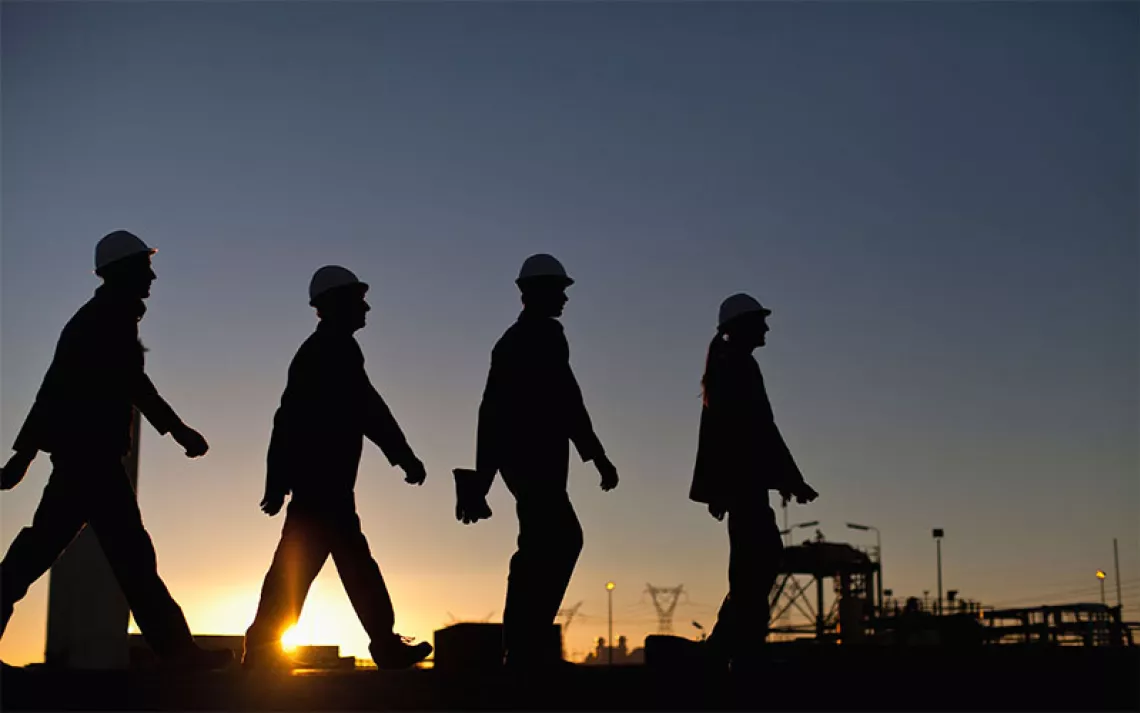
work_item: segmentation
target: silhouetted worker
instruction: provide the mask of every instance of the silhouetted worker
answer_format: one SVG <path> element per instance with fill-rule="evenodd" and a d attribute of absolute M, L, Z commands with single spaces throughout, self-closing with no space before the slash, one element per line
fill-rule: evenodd
<path fill-rule="evenodd" d="M 559 318 L 568 299 L 564 291 L 573 283 L 557 259 L 541 253 L 525 260 L 517 280 L 524 308 L 520 316 L 495 345 L 479 415 L 476 471 L 485 478 L 484 494 L 495 474 L 499 472 L 516 501 L 519 526 L 517 550 L 511 559 L 504 617 L 505 663 L 510 666 L 557 664 L 545 655 L 551 629 L 583 545 L 582 530 L 568 496 L 569 445 L 572 441 L 584 463 L 592 460 L 601 475 L 601 488 L 607 492 L 618 485 L 618 475 L 597 437 L 569 362 L 569 348 Z M 469 521 L 490 514 L 485 502 L 460 503 L 456 516 Z"/>
<path fill-rule="evenodd" d="M 204 437 L 184 424 L 159 394 L 144 370 L 144 350 L 137 331 L 155 275 L 150 262 L 153 250 L 128 231 L 117 231 L 104 236 L 95 247 L 95 272 L 104 282 L 63 328 L 53 359 L 0 478 L 0 489 L 9 490 L 22 480 L 38 451 L 50 452 L 53 469 L 30 527 L 20 530 L 0 566 L 0 636 L 11 617 L 14 606 L 49 568 L 88 523 L 93 529 L 139 627 L 154 652 L 167 664 L 188 668 L 221 668 L 233 660 L 229 650 L 202 650 L 193 641 L 185 617 L 158 574 L 155 550 L 141 518 L 135 494 L 122 462 L 130 450 L 133 409 L 137 408 L 161 435 L 170 433 L 192 459 L 208 452 Z"/>
<path fill-rule="evenodd" d="M 720 307 L 718 330 L 710 345 L 702 384 L 704 394 L 697 459 L 689 498 L 707 505 L 710 513 L 721 521 L 727 512 L 730 546 L 729 591 L 718 614 L 718 622 L 705 644 L 717 659 L 743 665 L 765 641 L 768 633 L 770 591 L 780 571 L 783 548 L 775 514 L 769 502 L 769 490 L 779 491 L 785 503 L 794 497 L 800 504 L 811 502 L 819 495 L 806 484 L 776 425 L 759 367 L 751 352 L 765 344 L 769 311 L 748 295 L 738 293 L 726 299 Z"/>
<path fill-rule="evenodd" d="M 282 635 L 297 622 L 310 586 L 331 554 L 353 607 L 371 640 L 370 651 L 379 669 L 407 668 L 424 659 L 433 649 L 426 641 L 412 646 L 394 631 L 394 611 L 386 584 L 367 544 L 356 509 L 354 489 L 365 436 L 380 447 L 390 463 L 404 470 L 407 484 L 422 485 L 427 474 L 380 394 L 374 388 L 366 372 L 364 356 L 353 334 L 365 326 L 367 285 L 342 266 L 324 266 L 315 273 L 310 284 L 310 305 L 316 308 L 320 321 L 314 333 L 302 344 L 289 367 L 288 382 L 275 417 L 267 461 L 267 482 L 261 509 L 271 517 L 280 511 L 287 495 L 291 497 L 281 539 L 264 582 L 256 617 L 246 634 L 243 664 L 250 668 L 287 665 L 280 643 Z"/>

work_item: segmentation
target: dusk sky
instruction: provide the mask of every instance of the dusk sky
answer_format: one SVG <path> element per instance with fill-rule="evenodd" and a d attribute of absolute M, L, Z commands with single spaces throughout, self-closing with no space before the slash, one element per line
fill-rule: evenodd
<path fill-rule="evenodd" d="M 567 647 L 581 655 L 605 632 L 606 580 L 614 580 L 615 631 L 637 644 L 657 627 L 645 584 L 686 587 L 674 628 L 691 637 L 693 619 L 710 628 L 728 583 L 726 529 L 687 497 L 698 436 L 700 372 L 722 298 L 745 290 L 773 310 L 768 346 L 757 352 L 780 428 L 819 501 L 790 511 L 791 523 L 818 519 L 826 538 L 869 546 L 875 537 L 844 528 L 853 521 L 882 529 L 886 586 L 902 596 L 937 590 L 933 527 L 943 527 L 944 586 L 991 605 L 1100 600 L 1094 570 L 1106 569 L 1113 604 L 1112 538 L 1119 538 L 1126 618 L 1140 620 L 1140 376 L 1140 203 L 1140 5 L 1133 3 L 822 3 L 3 2 L 2 13 L 2 243 L 0 253 L 0 452 L 5 459 L 47 367 L 61 328 L 98 285 L 91 263 L 98 238 L 125 228 L 157 247 L 153 293 L 141 330 L 152 378 L 183 419 L 206 435 L 212 451 L 194 462 L 147 426 L 141 449 L 140 503 L 164 579 L 197 633 L 243 634 L 283 523 L 259 512 L 270 427 L 292 356 L 317 323 L 306 289 L 318 266 L 341 263 L 371 284 L 369 326 L 358 335 L 372 377 L 429 470 L 426 485 L 414 489 L 367 444 L 356 491 L 363 527 L 393 595 L 399 632 L 427 640 L 451 618 L 500 620 L 517 527 L 512 500 L 500 480 L 491 493 L 492 520 L 467 527 L 455 521 L 451 468 L 474 466 L 475 421 L 493 344 L 520 310 L 514 277 L 528 254 L 552 252 L 575 279 L 564 319 L 574 367 L 598 432 L 623 480 L 615 492 L 602 493 L 595 469 L 572 458 L 571 492 L 586 543 L 564 605 L 584 602 Z M 309 597 L 298 635 L 366 657 L 368 644 L 329 561 Z M 16 608 L 0 656 L 13 665 L 42 659 L 48 577 Z M 0 547 L 30 522 L 50 469 L 42 453 L 21 486 L 0 496 Z"/>

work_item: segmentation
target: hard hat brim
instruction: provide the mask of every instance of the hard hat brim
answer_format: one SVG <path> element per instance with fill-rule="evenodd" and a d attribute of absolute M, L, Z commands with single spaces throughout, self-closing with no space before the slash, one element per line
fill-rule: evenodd
<path fill-rule="evenodd" d="M 772 310 L 765 308 L 761 308 L 759 309 L 752 309 L 737 314 L 719 323 L 717 328 L 722 328 L 730 324 L 750 315 L 759 315 L 766 318 L 772 314 Z"/>
<path fill-rule="evenodd" d="M 369 284 L 361 281 L 339 285 L 324 290 L 310 297 L 310 306 L 316 306 L 316 302 L 333 293 L 344 291 L 359 291 L 362 296 L 367 293 L 370 288 Z"/>
<path fill-rule="evenodd" d="M 560 286 L 564 288 L 575 284 L 574 280 L 568 276 L 548 275 L 535 275 L 537 276 L 520 277 L 514 282 L 521 288 L 526 286 L 547 284 Z"/>
<path fill-rule="evenodd" d="M 152 256 L 158 252 L 157 248 L 148 247 L 147 249 L 130 253 L 96 265 L 94 272 L 101 270 L 120 261 L 136 257 L 144 254 L 149 257 Z"/>

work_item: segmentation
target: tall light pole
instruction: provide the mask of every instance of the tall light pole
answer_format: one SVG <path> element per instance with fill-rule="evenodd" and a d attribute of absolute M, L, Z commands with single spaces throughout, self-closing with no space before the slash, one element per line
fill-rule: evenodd
<path fill-rule="evenodd" d="M 1106 575 L 1103 571 L 1098 569 L 1095 576 L 1099 580 L 1100 586 L 1102 605 L 1106 606 L 1105 585 L 1105 581 Z"/>
<path fill-rule="evenodd" d="M 790 535 L 791 529 L 788 524 L 788 504 L 786 500 L 782 502 L 783 516 L 783 523 L 784 527 L 781 533 L 784 537 L 785 541 L 784 543 L 785 547 L 790 546 Z"/>
<path fill-rule="evenodd" d="M 936 541 L 937 551 L 937 585 L 938 589 L 937 612 L 940 616 L 942 613 L 942 601 L 943 597 L 942 574 L 941 541 L 944 536 L 944 530 L 936 527 L 933 531 L 933 536 Z"/>
<path fill-rule="evenodd" d="M 607 641 L 608 657 L 608 665 L 613 666 L 613 618 L 612 593 L 615 587 L 614 582 L 610 581 L 605 585 L 608 595 L 608 637 Z"/>
<path fill-rule="evenodd" d="M 881 534 L 878 528 L 870 526 L 853 523 L 847 523 L 847 527 L 855 530 L 864 531 L 873 531 L 876 536 L 876 558 L 879 569 L 877 580 L 877 591 L 878 605 L 881 616 L 883 604 L 883 583 L 881 545 Z"/>
<path fill-rule="evenodd" d="M 1120 610 L 1121 617 L 1123 616 L 1122 605 L 1122 596 L 1119 561 L 1118 546 L 1117 540 L 1115 537 L 1113 541 L 1114 547 L 1114 554 L 1115 576 L 1117 595 L 1117 606 Z"/>

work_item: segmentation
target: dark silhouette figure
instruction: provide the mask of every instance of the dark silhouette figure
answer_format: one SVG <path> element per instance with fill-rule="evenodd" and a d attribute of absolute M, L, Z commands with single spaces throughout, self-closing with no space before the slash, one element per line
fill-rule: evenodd
<path fill-rule="evenodd" d="M 567 493 L 570 441 L 584 462 L 592 461 L 600 472 L 602 490 L 609 491 L 618 485 L 618 475 L 596 435 L 570 364 L 568 344 L 559 318 L 568 299 L 564 290 L 573 283 L 557 260 L 548 255 L 534 255 L 525 261 L 517 281 L 525 307 L 515 324 L 510 327 L 494 347 L 489 374 L 479 412 L 476 469 L 482 479 L 475 494 L 464 498 L 461 470 L 456 474 L 459 491 L 457 518 L 468 523 L 490 515 L 484 497 L 495 474 L 499 472 L 516 501 L 519 526 L 517 549 L 511 560 L 504 616 L 505 663 L 512 667 L 551 664 L 544 643 L 566 591 L 583 544 L 583 533 Z"/>
<path fill-rule="evenodd" d="M 96 247 L 96 272 L 104 282 L 63 328 L 53 359 L 0 478 L 0 489 L 11 489 L 21 481 L 38 451 L 50 452 L 53 469 L 31 526 L 21 530 L 0 565 L 0 635 L 29 587 L 44 574 L 86 525 L 91 525 L 140 628 L 156 655 L 171 665 L 189 668 L 220 668 L 233 661 L 230 651 L 203 650 L 194 644 L 185 617 L 158 574 L 155 549 L 141 519 L 136 497 L 122 462 L 130 449 L 133 408 L 137 408 L 161 435 L 170 433 L 192 459 L 205 454 L 209 448 L 203 436 L 184 424 L 157 391 L 144 369 L 144 349 L 139 339 L 138 324 L 146 310 L 144 302 L 156 277 L 151 265 L 152 250 L 133 234 L 118 230 L 104 237 Z"/>
<path fill-rule="evenodd" d="M 775 515 L 769 503 L 769 490 L 779 491 L 785 503 L 794 497 L 801 504 L 811 502 L 819 495 L 806 484 L 775 423 L 760 369 L 751 352 L 765 344 L 769 311 L 748 295 L 736 294 L 722 302 L 717 333 L 709 347 L 705 373 L 702 381 L 704 394 L 697 459 L 689 498 L 707 505 L 710 513 L 719 521 L 727 514 L 730 545 L 729 591 L 718 614 L 718 620 L 706 644 L 717 659 L 742 664 L 765 642 L 768 633 L 769 595 L 780 570 L 783 548 Z"/>
<path fill-rule="evenodd" d="M 420 486 L 427 476 L 388 407 L 366 374 L 364 356 L 353 334 L 365 326 L 367 285 L 343 267 L 325 266 L 316 272 L 310 284 L 310 300 L 320 319 L 317 329 L 302 345 L 290 365 L 287 385 L 275 417 L 267 461 L 267 482 L 261 509 L 271 517 L 279 512 L 288 494 L 292 494 L 280 541 L 264 581 L 257 613 L 246 634 L 243 664 L 248 667 L 276 667 L 290 664 L 279 645 L 282 634 L 299 619 L 309 588 L 331 554 L 351 603 L 371 640 L 370 651 L 379 669 L 407 668 L 424 659 L 433 649 L 426 641 L 413 645 L 394 632 L 394 611 L 384 579 L 370 551 L 356 511 L 354 489 L 365 436 L 380 447 L 390 463 L 404 470 L 406 483 Z"/>

